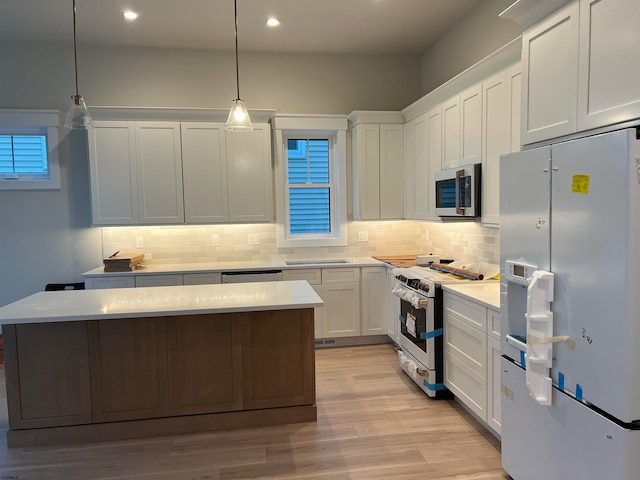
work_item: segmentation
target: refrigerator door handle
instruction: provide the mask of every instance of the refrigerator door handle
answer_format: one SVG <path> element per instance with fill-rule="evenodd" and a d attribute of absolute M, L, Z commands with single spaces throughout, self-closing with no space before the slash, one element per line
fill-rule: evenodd
<path fill-rule="evenodd" d="M 526 315 L 527 325 L 526 362 L 526 383 L 532 397 L 541 405 L 548 406 L 552 404 L 552 380 L 550 376 L 550 370 L 552 365 L 553 331 L 553 315 L 550 305 L 554 298 L 554 273 L 536 269 L 527 288 L 527 311 Z"/>

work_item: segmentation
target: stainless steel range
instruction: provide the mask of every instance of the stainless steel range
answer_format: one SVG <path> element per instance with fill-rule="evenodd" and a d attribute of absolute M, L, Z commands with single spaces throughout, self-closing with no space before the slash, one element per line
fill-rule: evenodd
<path fill-rule="evenodd" d="M 448 283 L 469 281 L 423 267 L 395 268 L 396 284 L 392 292 L 401 299 L 400 318 L 401 333 L 400 338 L 401 349 L 398 353 L 401 367 L 428 396 L 438 398 L 449 394 L 443 383 L 443 308 L 441 284 Z"/>

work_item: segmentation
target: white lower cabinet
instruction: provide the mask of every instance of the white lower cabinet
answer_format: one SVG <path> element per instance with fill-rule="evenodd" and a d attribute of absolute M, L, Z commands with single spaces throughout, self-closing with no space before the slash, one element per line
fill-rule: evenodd
<path fill-rule="evenodd" d="M 174 286 L 183 285 L 183 274 L 158 274 L 156 275 L 139 275 L 135 276 L 135 287 L 145 287 L 168 286 Z"/>
<path fill-rule="evenodd" d="M 218 272 L 201 272 L 196 273 L 170 274 L 134 275 L 108 276 L 85 277 L 85 289 L 125 288 L 163 286 L 192 285 L 221 284 L 221 274 Z"/>
<path fill-rule="evenodd" d="M 499 435 L 501 431 L 500 398 L 500 337 L 499 312 L 455 293 L 444 291 L 444 385 L 481 420 Z"/>
<path fill-rule="evenodd" d="M 202 273 L 187 273 L 183 274 L 183 285 L 198 285 L 217 284 L 221 283 L 221 272 L 204 272 Z"/>
<path fill-rule="evenodd" d="M 392 291 L 395 285 L 396 279 L 393 273 L 393 268 L 387 268 L 387 333 L 391 340 L 399 346 L 400 340 L 399 338 L 400 332 L 399 318 L 400 314 L 400 298 L 393 294 Z"/>
<path fill-rule="evenodd" d="M 379 267 L 361 267 L 361 305 L 362 327 L 362 335 L 384 335 L 387 331 L 387 324 L 385 312 L 387 311 L 387 297 L 384 293 L 387 285 L 387 268 L 383 266 Z"/>

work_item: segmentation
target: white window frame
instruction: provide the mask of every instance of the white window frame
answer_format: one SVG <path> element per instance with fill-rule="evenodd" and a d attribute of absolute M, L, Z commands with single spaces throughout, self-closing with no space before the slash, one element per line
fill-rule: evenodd
<path fill-rule="evenodd" d="M 0 135 L 45 135 L 47 144 L 48 178 L 37 178 L 29 175 L 25 175 L 10 179 L 0 175 L 0 190 L 59 190 L 61 186 L 58 153 L 59 140 L 58 136 L 59 112 L 54 110 L 0 110 Z"/>
<path fill-rule="evenodd" d="M 347 229 L 347 156 L 346 135 L 348 124 L 346 116 L 337 116 L 277 115 L 274 119 L 275 178 L 276 196 L 276 244 L 278 248 L 295 247 L 311 247 L 346 246 L 348 242 Z M 330 142 L 330 171 L 332 188 L 330 197 L 331 233 L 305 234 L 289 234 L 289 212 L 287 169 L 287 140 L 291 138 L 305 139 L 310 138 L 328 138 Z"/>

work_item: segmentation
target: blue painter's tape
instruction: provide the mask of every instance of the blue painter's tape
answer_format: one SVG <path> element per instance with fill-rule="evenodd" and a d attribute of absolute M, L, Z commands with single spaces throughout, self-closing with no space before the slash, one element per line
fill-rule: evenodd
<path fill-rule="evenodd" d="M 405 318 L 401 315 L 399 315 L 399 318 L 398 316 L 400 323 L 404 324 L 406 322 Z"/>
<path fill-rule="evenodd" d="M 435 330 L 427 332 L 420 333 L 420 339 L 430 339 L 438 336 L 443 335 L 443 328 L 440 328 Z"/>
<path fill-rule="evenodd" d="M 525 367 L 526 369 L 525 362 L 525 352 L 521 350 L 520 353 L 520 362 L 521 366 Z"/>
<path fill-rule="evenodd" d="M 446 388 L 443 383 L 432 384 L 427 381 L 428 380 L 423 380 L 423 384 L 427 389 L 435 391 L 440 390 L 446 390 Z"/>
<path fill-rule="evenodd" d="M 582 401 L 583 399 L 583 395 L 582 388 L 580 384 L 576 384 L 576 398 L 578 401 Z"/>
<path fill-rule="evenodd" d="M 558 388 L 562 391 L 564 391 L 564 374 L 561 372 L 559 372 L 558 375 Z"/>

